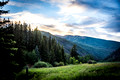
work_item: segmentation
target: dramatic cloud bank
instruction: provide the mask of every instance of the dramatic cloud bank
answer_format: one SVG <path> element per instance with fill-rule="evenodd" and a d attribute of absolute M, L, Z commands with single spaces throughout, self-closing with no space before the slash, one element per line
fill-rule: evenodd
<path fill-rule="evenodd" d="M 2 15 L 5 16 L 7 16 L 11 18 L 11 20 L 16 21 L 20 21 L 25 22 L 32 25 L 33 27 L 38 26 L 40 30 L 46 31 L 56 35 L 73 35 L 88 36 L 92 37 L 105 39 L 109 40 L 120 41 L 120 1 L 118 0 L 34 0 L 36 1 L 31 0 L 27 1 L 28 0 L 11 0 L 7 7 L 8 9 L 12 9 L 10 14 L 6 15 Z"/>

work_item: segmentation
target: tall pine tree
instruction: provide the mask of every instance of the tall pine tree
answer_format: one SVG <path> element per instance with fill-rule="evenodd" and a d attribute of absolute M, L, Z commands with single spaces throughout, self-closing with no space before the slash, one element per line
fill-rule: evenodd
<path fill-rule="evenodd" d="M 18 68 L 16 68 L 20 65 L 16 62 L 16 53 L 18 49 L 18 48 L 15 47 L 16 41 L 14 41 L 13 28 L 11 24 L 10 23 L 9 18 L 7 21 L 4 17 L 4 19 L 1 18 L 1 14 L 5 14 L 9 12 L 10 11 L 0 10 L 0 52 L 1 50 L 0 57 L 0 69 L 2 69 L 0 72 L 0 80 L 14 80 L 15 78 L 15 73 L 17 72 Z M 2 0 L 4 1 L 2 2 L 0 2 L 0 6 L 1 8 L 9 2 L 9 0 L 7 1 Z"/>
<path fill-rule="evenodd" d="M 78 55 L 79 55 L 77 52 L 76 44 L 75 46 L 74 44 L 71 50 L 71 54 L 70 52 L 71 57 L 76 57 L 74 58 L 78 59 Z"/>

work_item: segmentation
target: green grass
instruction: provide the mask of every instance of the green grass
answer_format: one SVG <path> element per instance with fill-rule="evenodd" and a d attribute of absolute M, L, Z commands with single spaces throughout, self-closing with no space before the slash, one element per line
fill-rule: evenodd
<path fill-rule="evenodd" d="M 118 62 L 114 63 L 103 63 L 91 64 L 87 64 L 71 65 L 58 67 L 48 68 L 33 68 L 29 69 L 29 76 L 28 74 L 29 80 L 120 80 L 120 63 Z M 25 70 L 21 71 L 17 76 L 17 80 L 26 80 L 26 74 Z"/>

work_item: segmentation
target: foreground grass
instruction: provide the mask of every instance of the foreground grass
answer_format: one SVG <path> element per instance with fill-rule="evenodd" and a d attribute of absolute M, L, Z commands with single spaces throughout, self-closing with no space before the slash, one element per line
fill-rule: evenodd
<path fill-rule="evenodd" d="M 96 64 L 83 64 L 75 65 L 63 66 L 59 67 L 47 68 L 33 68 L 29 69 L 29 76 L 28 74 L 29 80 L 120 80 L 120 63 L 98 63 Z M 17 76 L 17 80 L 26 80 L 26 74 L 25 70 L 21 71 Z"/>

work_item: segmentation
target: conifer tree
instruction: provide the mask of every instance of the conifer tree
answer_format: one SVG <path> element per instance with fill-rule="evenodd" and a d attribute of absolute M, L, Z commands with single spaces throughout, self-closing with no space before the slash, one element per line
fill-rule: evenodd
<path fill-rule="evenodd" d="M 10 11 L 9 10 L 5 11 L 7 10 L 2 10 L 3 6 L 7 4 L 9 1 L 10 0 L 6 1 L 0 1 L 0 8 L 1 6 L 0 15 L 0 27 L 6 27 L 8 25 L 6 24 L 10 22 L 8 17 L 8 20 L 4 19 L 6 18 L 2 19 L 1 16 L 2 14 L 6 14 Z"/>
<path fill-rule="evenodd" d="M 1 50 L 0 57 L 0 69 L 2 69 L 0 72 L 0 80 L 14 80 L 15 78 L 15 73 L 16 73 L 18 69 L 18 65 L 19 65 L 17 61 L 16 60 L 16 53 L 18 49 L 17 47 L 16 49 L 16 41 L 14 39 L 13 30 L 13 26 L 14 25 L 10 24 L 9 18 L 7 21 L 4 17 L 4 19 L 1 18 L 1 14 L 5 14 L 9 12 L 10 11 L 0 10 L 0 52 Z M 7 1 L 0 2 L 0 6 L 1 8 L 9 2 L 9 0 Z"/>
<path fill-rule="evenodd" d="M 74 44 L 71 50 L 71 54 L 70 52 L 71 57 L 76 57 L 74 58 L 78 59 L 78 55 L 79 55 L 77 52 L 76 44 L 75 46 Z"/>
<path fill-rule="evenodd" d="M 32 35 L 31 26 L 29 24 L 28 31 L 28 42 L 27 47 L 28 51 L 33 51 L 31 50 L 32 48 L 31 49 L 32 43 Z"/>
<path fill-rule="evenodd" d="M 36 27 L 34 31 L 35 33 L 35 47 L 38 43 L 38 27 Z"/>
<path fill-rule="evenodd" d="M 38 62 L 40 59 L 40 54 L 38 48 L 38 46 L 36 44 L 35 51 L 37 58 Z"/>
<path fill-rule="evenodd" d="M 14 41 L 13 28 L 10 26 L 6 28 L 0 28 L 0 50 L 1 48 L 0 60 L 1 70 L 2 68 L 4 72 L 1 71 L 0 78 L 3 78 L 1 79 L 0 80 L 4 80 L 5 79 L 6 80 L 10 78 L 12 79 L 10 80 L 14 79 L 15 75 L 14 76 L 14 71 L 15 73 L 17 69 L 16 68 L 18 64 L 16 61 L 15 54 L 16 56 L 16 52 L 18 48 L 15 48 L 16 41 Z"/>
<path fill-rule="evenodd" d="M 61 51 L 62 55 L 62 63 L 63 61 L 65 65 L 66 63 L 66 58 L 63 46 L 62 47 Z"/>
<path fill-rule="evenodd" d="M 24 43 L 27 47 L 28 39 L 28 38 L 27 31 L 28 31 L 27 28 L 28 27 L 26 23 L 23 24 L 24 28 Z"/>

